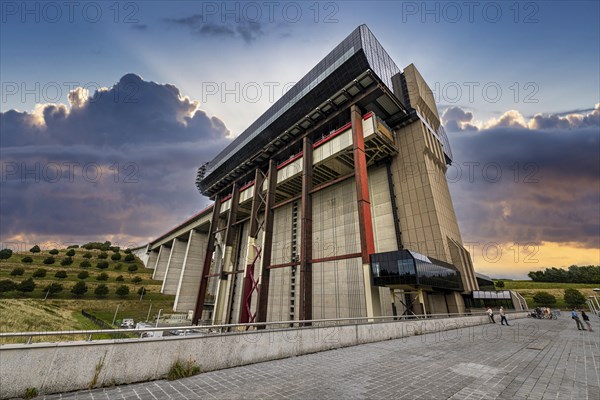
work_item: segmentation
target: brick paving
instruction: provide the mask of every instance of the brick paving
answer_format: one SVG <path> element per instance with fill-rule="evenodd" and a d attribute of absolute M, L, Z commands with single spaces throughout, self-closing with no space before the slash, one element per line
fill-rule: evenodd
<path fill-rule="evenodd" d="M 166 399 L 345 399 L 379 398 L 398 399 L 600 399 L 600 318 L 591 316 L 595 332 L 579 331 L 566 312 L 557 320 L 520 319 L 512 321 L 512 326 L 486 325 L 363 345 L 206 373 L 175 381 L 162 380 L 95 390 L 46 396 L 45 399 L 132 399 L 143 400 Z"/>

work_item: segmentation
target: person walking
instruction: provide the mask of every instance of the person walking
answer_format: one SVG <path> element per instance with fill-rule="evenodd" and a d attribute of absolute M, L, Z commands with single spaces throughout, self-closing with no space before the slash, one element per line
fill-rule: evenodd
<path fill-rule="evenodd" d="M 506 316 L 505 311 L 503 307 L 504 306 L 501 306 L 499 311 L 501 318 L 501 325 L 504 325 L 505 321 L 507 326 L 511 326 L 508 323 Z"/>
<path fill-rule="evenodd" d="M 586 330 L 583 326 L 582 322 L 581 322 L 575 309 L 574 307 L 572 310 L 571 316 L 572 314 L 572 319 L 574 319 L 577 325 L 577 329 L 580 330 Z"/>
<path fill-rule="evenodd" d="M 588 315 L 584 312 L 586 311 L 581 310 L 581 313 L 583 321 L 587 324 L 588 328 L 589 331 L 592 332 L 594 332 L 593 331 Z"/>
<path fill-rule="evenodd" d="M 489 317 L 490 321 L 490 323 L 495 323 L 493 310 L 488 306 L 486 311 Z"/>

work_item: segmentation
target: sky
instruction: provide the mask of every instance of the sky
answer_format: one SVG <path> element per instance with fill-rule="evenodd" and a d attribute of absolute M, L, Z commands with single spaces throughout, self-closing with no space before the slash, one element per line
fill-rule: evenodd
<path fill-rule="evenodd" d="M 356 27 L 365 22 L 401 69 L 413 62 L 432 88 L 456 158 L 447 175 L 464 243 L 471 250 L 476 270 L 496 277 L 523 278 L 530 270 L 573 265 L 600 264 L 600 17 L 599 2 L 522 1 L 432 2 L 414 1 L 364 2 L 284 2 L 116 1 L 41 2 L 0 1 L 0 156 L 1 160 L 0 239 L 2 245 L 24 250 L 37 243 L 51 247 L 93 240 L 110 240 L 125 247 L 145 244 L 210 204 L 194 187 L 195 170 L 236 137 Z"/>

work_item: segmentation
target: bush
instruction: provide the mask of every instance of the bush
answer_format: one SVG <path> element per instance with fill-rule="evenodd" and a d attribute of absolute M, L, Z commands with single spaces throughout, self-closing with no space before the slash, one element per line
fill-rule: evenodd
<path fill-rule="evenodd" d="M 117 252 L 118 253 L 113 253 L 111 256 L 111 260 L 117 261 L 121 259 L 121 254 Z"/>
<path fill-rule="evenodd" d="M 125 285 L 122 285 L 117 288 L 115 293 L 119 296 L 123 298 L 127 296 L 129 293 L 129 287 Z"/>
<path fill-rule="evenodd" d="M 56 278 L 63 279 L 67 277 L 67 275 L 66 271 L 62 270 L 58 271 L 54 275 Z"/>
<path fill-rule="evenodd" d="M 87 285 L 82 281 L 78 281 L 73 287 L 71 290 L 72 295 L 73 294 L 77 297 L 83 296 L 88 290 Z"/>
<path fill-rule="evenodd" d="M 167 380 L 175 380 L 183 378 L 192 376 L 198 374 L 201 370 L 199 366 L 190 358 L 186 361 L 178 360 L 173 363 L 169 369 L 167 376 Z"/>
<path fill-rule="evenodd" d="M 86 271 L 82 271 L 77 275 L 78 279 L 86 279 L 90 276 L 89 272 Z"/>
<path fill-rule="evenodd" d="M 120 263 L 116 263 L 114 266 L 114 270 L 121 270 L 122 266 L 122 264 Z"/>
<path fill-rule="evenodd" d="M 66 248 L 68 249 L 75 249 L 79 248 L 79 245 L 71 245 Z"/>
<path fill-rule="evenodd" d="M 13 252 L 11 249 L 5 249 L 7 248 L 0 250 L 0 260 L 3 260 L 8 259 L 12 256 Z"/>
<path fill-rule="evenodd" d="M 50 256 L 45 259 L 44 259 L 43 263 L 48 265 L 56 263 L 55 262 L 55 258 L 51 256 Z"/>
<path fill-rule="evenodd" d="M 564 300 L 566 305 L 571 308 L 575 308 L 584 305 L 586 302 L 586 297 L 577 289 L 568 288 L 564 290 Z"/>
<path fill-rule="evenodd" d="M 556 297 L 551 294 L 547 292 L 543 291 L 539 291 L 533 296 L 533 300 L 536 305 L 541 306 L 550 306 L 556 303 Z"/>
<path fill-rule="evenodd" d="M 108 274 L 104 273 L 100 273 L 96 278 L 97 281 L 107 281 L 109 277 Z"/>
<path fill-rule="evenodd" d="M 34 277 L 45 277 L 47 273 L 47 270 L 42 268 L 38 269 L 31 275 Z"/>
<path fill-rule="evenodd" d="M 108 258 L 108 254 L 106 252 L 102 252 L 98 254 L 97 258 L 100 259 L 106 259 Z"/>
<path fill-rule="evenodd" d="M 142 278 L 138 276 L 137 276 L 132 279 L 132 283 L 137 284 L 141 282 L 142 282 Z"/>
<path fill-rule="evenodd" d="M 17 285 L 14 281 L 10 280 L 4 280 L 0 281 L 0 293 L 7 292 L 15 290 Z"/>
<path fill-rule="evenodd" d="M 130 273 L 134 272 L 138 270 L 138 266 L 136 265 L 130 265 L 128 266 L 128 270 Z"/>
<path fill-rule="evenodd" d="M 89 259 L 93 257 L 92 253 L 88 252 L 87 252 L 83 254 L 83 257 L 87 259 Z"/>
<path fill-rule="evenodd" d="M 126 254 L 130 254 L 131 253 L 131 249 L 128 248 L 124 250 L 125 255 Z"/>
<path fill-rule="evenodd" d="M 101 284 L 97 286 L 94 291 L 94 294 L 99 297 L 103 297 L 107 295 L 109 293 L 109 289 L 107 285 L 105 284 Z"/>
<path fill-rule="evenodd" d="M 104 269 L 108 268 L 109 264 L 107 263 L 109 262 L 103 261 L 97 263 L 96 267 L 100 269 Z"/>
<path fill-rule="evenodd" d="M 24 273 L 24 268 L 20 267 L 15 267 L 10 273 L 11 276 L 22 276 Z"/>
<path fill-rule="evenodd" d="M 125 262 L 133 262 L 135 261 L 135 257 L 134 255 L 130 253 L 131 254 L 127 254 L 124 259 Z"/>
<path fill-rule="evenodd" d="M 40 247 L 38 245 L 34 245 L 29 251 L 32 253 L 40 253 L 41 251 Z"/>
<path fill-rule="evenodd" d="M 72 264 L 73 263 L 73 259 L 71 257 L 67 257 L 63 259 L 62 259 L 60 264 L 63 266 L 68 266 Z"/>
<path fill-rule="evenodd" d="M 73 249 L 69 249 L 66 253 L 66 256 L 72 257 L 75 256 L 75 251 Z"/>
<path fill-rule="evenodd" d="M 504 281 L 500 280 L 499 280 L 495 282 L 495 286 L 498 288 L 504 288 L 505 286 L 505 285 Z"/>
<path fill-rule="evenodd" d="M 21 292 L 25 293 L 26 292 L 31 292 L 35 289 L 36 285 L 34 282 L 33 278 L 29 278 L 29 279 L 23 281 L 17 285 L 16 289 Z"/>
<path fill-rule="evenodd" d="M 139 288 L 137 292 L 137 294 L 141 296 L 146 293 L 146 290 L 143 286 Z"/>
<path fill-rule="evenodd" d="M 54 282 L 44 288 L 44 291 L 49 293 L 50 294 L 54 294 L 62 291 L 63 290 L 63 286 L 61 284 Z"/>
<path fill-rule="evenodd" d="M 29 256 L 26 256 L 21 259 L 22 264 L 23 263 L 31 263 L 33 262 L 33 258 Z"/>
<path fill-rule="evenodd" d="M 58 253 L 60 252 L 56 249 L 53 249 L 49 251 L 49 254 L 54 255 L 60 254 Z"/>
<path fill-rule="evenodd" d="M 113 246 L 109 247 L 109 250 L 115 252 L 113 253 L 118 253 L 120 250 L 120 246 Z"/>
<path fill-rule="evenodd" d="M 89 261 L 85 260 L 81 261 L 83 262 L 80 262 L 79 266 L 82 268 L 87 268 L 91 267 L 91 263 Z"/>
<path fill-rule="evenodd" d="M 121 275 L 120 275 L 116 277 L 115 280 L 115 281 L 119 282 L 123 282 L 124 281 L 124 277 Z"/>

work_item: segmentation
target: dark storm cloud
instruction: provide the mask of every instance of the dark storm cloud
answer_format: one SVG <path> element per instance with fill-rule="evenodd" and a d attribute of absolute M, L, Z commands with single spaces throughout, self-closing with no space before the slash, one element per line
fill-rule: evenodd
<path fill-rule="evenodd" d="M 448 107 L 443 113 L 442 117 L 442 121 L 446 129 L 451 132 L 458 131 L 466 131 L 477 130 L 477 128 L 471 124 L 473 120 L 473 112 L 466 111 L 459 107 Z"/>
<path fill-rule="evenodd" d="M 185 27 L 194 35 L 201 37 L 212 37 L 216 38 L 231 37 L 238 37 L 242 39 L 247 43 L 251 43 L 259 37 L 265 34 L 263 24 L 257 21 L 251 21 L 244 18 L 238 18 L 238 20 L 227 19 L 223 21 L 213 17 L 215 16 L 205 17 L 200 14 L 195 14 L 190 16 L 179 18 L 165 18 L 164 21 L 170 25 Z"/>
<path fill-rule="evenodd" d="M 447 174 L 457 214 L 465 240 L 481 243 L 538 243 L 544 241 L 561 243 L 572 242 L 581 247 L 600 248 L 600 172 L 599 150 L 600 124 L 597 106 L 592 113 L 562 119 L 548 116 L 528 121 L 529 129 L 519 127 L 519 117 L 508 113 L 498 120 L 496 126 L 476 132 L 451 134 L 450 139 L 455 159 Z"/>
<path fill-rule="evenodd" d="M 0 232 L 3 241 L 16 237 L 31 237 L 55 240 L 62 238 L 104 238 L 113 236 L 147 238 L 157 235 L 195 212 L 209 201 L 197 193 L 194 183 L 196 167 L 209 160 L 228 143 L 228 131 L 223 122 L 196 109 L 196 103 L 182 96 L 176 87 L 147 82 L 129 73 L 112 88 L 96 92 L 88 99 L 80 89 L 69 94 L 70 109 L 62 105 L 47 105 L 36 113 L 19 112 L 12 110 L 0 114 L 2 169 L 2 195 L 0 199 L 2 221 Z"/>

